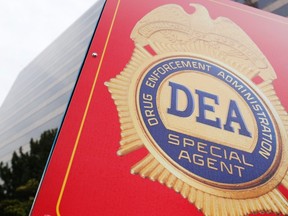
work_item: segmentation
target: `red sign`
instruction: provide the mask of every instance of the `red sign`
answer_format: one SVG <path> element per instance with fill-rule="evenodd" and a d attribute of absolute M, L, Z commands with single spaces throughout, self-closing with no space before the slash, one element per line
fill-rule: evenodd
<path fill-rule="evenodd" d="M 287 196 L 287 160 L 283 159 L 287 154 L 288 103 L 287 86 L 288 80 L 287 49 L 288 23 L 287 19 L 229 1 L 219 0 L 168 0 L 146 1 L 108 0 L 105 6 L 63 123 L 52 155 L 32 210 L 32 215 L 216 215 L 243 215 L 262 212 L 275 212 L 281 214 L 288 214 Z M 145 108 L 155 92 L 157 100 L 149 105 L 156 104 L 164 124 L 163 131 L 153 132 L 154 124 L 160 127 L 158 118 L 153 109 Z M 186 124 L 183 120 L 177 127 L 177 118 L 194 121 L 196 126 L 209 128 L 197 131 L 180 127 Z M 163 147 L 158 143 L 167 128 L 171 131 L 167 134 L 169 147 Z M 187 104 L 177 106 L 176 99 L 181 93 Z M 210 131 L 197 141 L 187 136 L 197 137 L 201 131 Z M 191 78 L 200 81 L 190 86 L 184 81 Z M 170 124 L 170 118 L 163 116 L 167 109 L 174 123 Z M 225 110 L 225 114 L 218 114 L 218 106 Z M 174 157 L 169 149 L 180 151 Z M 165 98 L 169 93 L 174 94 L 168 102 Z M 147 154 L 152 154 L 151 159 L 142 160 Z M 248 115 L 255 119 L 251 123 L 247 122 Z M 129 76 L 135 72 L 139 71 L 139 77 Z M 237 134 L 239 142 L 234 140 L 233 133 Z M 210 132 L 216 134 L 211 138 L 207 138 Z M 194 152 L 187 151 L 189 143 Z M 201 86 L 202 80 L 210 84 Z M 183 131 L 188 131 L 186 135 L 178 135 Z M 193 71 L 186 76 L 183 71 Z M 258 138 L 252 139 L 257 132 Z M 237 70 L 244 72 L 238 75 Z M 198 78 L 197 71 L 202 74 Z M 126 124 L 128 118 L 133 119 Z M 111 91 L 115 104 L 111 98 Z M 219 143 L 225 146 L 220 148 Z M 234 146 L 229 146 L 232 141 Z"/>

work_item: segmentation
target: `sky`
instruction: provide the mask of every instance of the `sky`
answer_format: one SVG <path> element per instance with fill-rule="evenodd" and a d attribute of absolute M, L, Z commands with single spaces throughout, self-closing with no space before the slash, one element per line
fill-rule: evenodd
<path fill-rule="evenodd" d="M 0 107 L 3 102 L 18 74 L 28 64 L 55 39 L 98 0 L 23 0 L 8 0 L 10 1 L 0 0 Z"/>

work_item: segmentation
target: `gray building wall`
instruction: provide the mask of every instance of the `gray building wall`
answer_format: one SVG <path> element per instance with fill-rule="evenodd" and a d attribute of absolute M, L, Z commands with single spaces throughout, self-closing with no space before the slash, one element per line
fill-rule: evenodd
<path fill-rule="evenodd" d="M 22 146 L 24 152 L 29 150 L 29 142 L 31 138 L 38 139 L 43 131 L 50 129 L 59 127 L 61 122 L 84 59 L 103 6 L 105 0 L 99 0 L 84 14 L 28 65 L 22 70 L 13 85 L 5 100 L 0 108 L 0 161 L 6 162 L 10 160 L 13 152 Z"/>
<path fill-rule="evenodd" d="M 252 6 L 260 9 L 266 11 L 276 14 L 281 16 L 288 17 L 288 1 L 286 0 L 234 0 L 234 1 Z"/>

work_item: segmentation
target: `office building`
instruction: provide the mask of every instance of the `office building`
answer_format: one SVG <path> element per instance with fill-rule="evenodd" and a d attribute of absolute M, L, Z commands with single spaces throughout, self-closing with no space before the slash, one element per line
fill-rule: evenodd
<path fill-rule="evenodd" d="M 0 161 L 6 162 L 10 160 L 13 152 L 22 146 L 24 152 L 29 149 L 29 142 L 31 138 L 38 139 L 43 131 L 50 129 L 59 127 L 65 111 L 80 70 L 86 53 L 104 4 L 104 0 L 99 0 L 83 15 L 63 33 L 28 65 L 21 71 L 8 94 L 0 109 Z"/>

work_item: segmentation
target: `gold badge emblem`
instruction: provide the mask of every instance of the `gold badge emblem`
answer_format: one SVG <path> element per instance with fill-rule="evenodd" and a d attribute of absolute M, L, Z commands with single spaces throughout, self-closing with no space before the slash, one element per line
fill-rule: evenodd
<path fill-rule="evenodd" d="M 276 187 L 281 184 L 288 188 L 288 159 L 287 141 L 288 119 L 287 113 L 279 101 L 273 88 L 273 81 L 277 77 L 269 62 L 245 32 L 229 19 L 220 17 L 213 21 L 204 7 L 197 4 L 191 4 L 197 10 L 192 14 L 187 14 L 179 5 L 166 5 L 158 8 L 149 13 L 138 22 L 132 32 L 131 37 L 135 43 L 135 48 L 130 61 L 121 73 L 106 83 L 116 104 L 120 120 L 122 133 L 118 155 L 124 155 L 143 147 L 147 148 L 150 154 L 132 167 L 131 172 L 161 183 L 181 194 L 206 215 L 244 215 L 260 212 L 273 212 L 286 215 L 288 211 L 288 204 L 286 199 Z"/>

